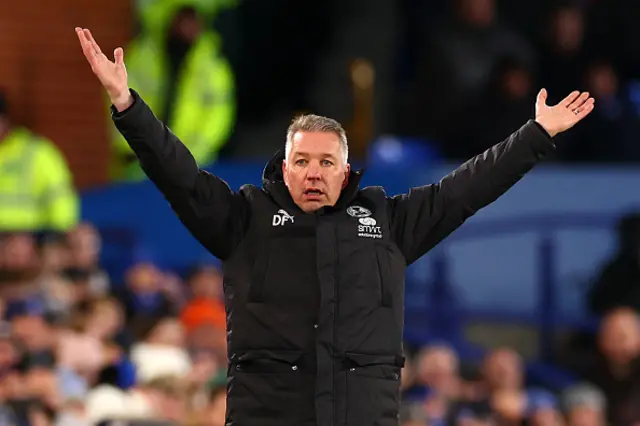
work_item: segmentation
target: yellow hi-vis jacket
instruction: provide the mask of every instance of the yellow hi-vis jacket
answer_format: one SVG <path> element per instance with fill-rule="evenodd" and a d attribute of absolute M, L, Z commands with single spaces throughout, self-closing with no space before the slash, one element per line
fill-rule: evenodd
<path fill-rule="evenodd" d="M 177 76 L 178 80 L 170 120 L 167 124 L 171 131 L 178 136 L 193 154 L 198 164 L 205 166 L 215 160 L 220 149 L 226 142 L 233 128 L 236 108 L 234 80 L 232 70 L 226 59 L 222 56 L 217 35 L 211 31 L 206 31 L 195 42 L 187 54 Z M 166 103 L 167 79 L 167 56 L 164 50 L 162 38 L 143 35 L 133 41 L 125 52 L 125 58 L 130 86 L 137 91 L 154 112 L 160 113 Z M 120 180 L 140 180 L 145 177 L 136 160 L 125 165 L 124 159 L 133 155 L 132 149 L 112 125 L 113 139 L 113 150 L 112 173 L 113 177 Z"/>
<path fill-rule="evenodd" d="M 0 232 L 26 232 L 49 231 L 66 232 L 77 224 L 79 216 L 79 202 L 73 183 L 71 173 L 62 154 L 53 143 L 23 128 L 14 128 L 6 138 L 0 141 Z"/>
<path fill-rule="evenodd" d="M 183 7 L 194 7 L 206 21 L 211 21 L 219 11 L 226 9 L 235 7 L 239 4 L 240 0 L 134 0 L 134 10 L 138 17 L 142 32 L 152 35 L 162 35 L 166 30 L 171 20 L 179 9 Z"/>

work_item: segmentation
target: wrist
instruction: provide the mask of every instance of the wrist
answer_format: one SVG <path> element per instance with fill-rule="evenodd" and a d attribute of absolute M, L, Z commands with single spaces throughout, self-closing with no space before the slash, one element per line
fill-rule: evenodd
<path fill-rule="evenodd" d="M 113 105 L 118 112 L 122 112 L 129 108 L 133 103 L 134 99 L 128 87 L 127 90 L 120 94 L 115 97 L 110 98 Z"/>
<path fill-rule="evenodd" d="M 536 123 L 546 131 L 549 136 L 549 137 L 553 138 L 559 132 L 557 132 L 553 130 L 547 125 L 545 124 L 543 120 L 535 119 Z"/>

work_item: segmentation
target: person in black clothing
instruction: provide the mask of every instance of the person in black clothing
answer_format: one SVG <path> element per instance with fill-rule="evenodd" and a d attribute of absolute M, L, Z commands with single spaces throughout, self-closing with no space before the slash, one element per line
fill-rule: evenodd
<path fill-rule="evenodd" d="M 128 87 L 122 49 L 116 49 L 114 63 L 103 54 L 88 30 L 76 29 L 85 56 L 113 102 L 113 120 L 138 157 L 144 171 L 163 194 L 184 225 L 202 245 L 223 262 L 228 335 L 227 425 L 294 426 L 331 426 L 398 425 L 403 325 L 403 284 L 406 267 L 428 251 L 481 208 L 498 198 L 555 147 L 552 137 L 576 124 L 593 109 L 594 102 L 587 94 L 573 93 L 554 108 L 546 105 L 546 90 L 539 93 L 535 120 L 531 120 L 503 142 L 476 157 L 437 184 L 414 188 L 406 194 L 390 197 L 379 187 L 359 188 L 362 172 L 349 170 L 346 134 L 337 121 L 313 115 L 298 117 L 289 128 L 285 149 L 277 153 L 264 169 L 262 189 L 248 184 L 235 193 L 222 179 L 199 169 L 189 151 L 158 119 L 136 92 Z"/>

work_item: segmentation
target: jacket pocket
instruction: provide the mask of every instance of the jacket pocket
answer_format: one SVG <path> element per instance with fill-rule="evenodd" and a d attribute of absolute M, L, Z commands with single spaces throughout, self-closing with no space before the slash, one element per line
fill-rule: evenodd
<path fill-rule="evenodd" d="M 298 365 L 304 352 L 298 351 L 264 350 L 249 350 L 233 354 L 230 365 L 227 402 L 229 419 L 234 424 L 242 425 L 246 424 L 283 425 L 291 426 L 303 424 L 306 418 L 314 415 L 314 376 L 301 371 Z"/>
<path fill-rule="evenodd" d="M 403 360 L 391 355 L 378 355 L 351 353 L 346 353 L 346 359 L 348 368 L 347 375 L 347 395 L 346 426 L 360 426 L 364 425 L 379 426 L 397 426 L 399 419 L 400 389 L 400 377 Z"/>
<path fill-rule="evenodd" d="M 391 307 L 393 298 L 391 290 L 391 278 L 389 254 L 386 248 L 380 244 L 376 244 L 375 253 L 376 251 L 376 260 L 380 284 L 381 304 L 384 307 Z"/>

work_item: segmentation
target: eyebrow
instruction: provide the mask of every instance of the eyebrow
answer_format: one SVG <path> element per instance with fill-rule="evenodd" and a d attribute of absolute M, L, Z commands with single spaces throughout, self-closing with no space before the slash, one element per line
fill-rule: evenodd
<path fill-rule="evenodd" d="M 294 156 L 295 157 L 301 156 L 305 157 L 309 157 L 310 155 L 309 153 L 303 152 L 296 152 Z M 331 154 L 323 154 L 323 158 L 330 158 L 335 160 L 337 157 L 335 155 Z"/>

